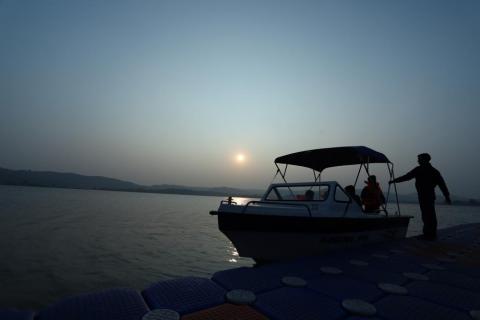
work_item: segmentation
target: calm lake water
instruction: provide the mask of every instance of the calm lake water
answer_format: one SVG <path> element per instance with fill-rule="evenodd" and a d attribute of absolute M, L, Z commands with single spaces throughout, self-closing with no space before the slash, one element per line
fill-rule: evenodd
<path fill-rule="evenodd" d="M 236 267 L 254 265 L 252 260 L 238 257 L 234 248 L 224 235 L 218 230 L 216 217 L 208 215 L 209 211 L 217 208 L 222 197 L 213 197 L 79 190 L 0 186 L 0 307 L 32 308 L 38 309 L 69 295 L 115 287 L 131 287 L 140 290 L 156 281 L 186 276 L 210 277 L 216 271 Z M 480 222 L 480 207 L 450 206 L 437 205 L 437 211 L 440 228 L 471 222 Z M 409 235 L 420 234 L 422 226 L 418 206 L 406 204 L 401 206 L 402 213 L 416 216 L 409 226 Z"/>

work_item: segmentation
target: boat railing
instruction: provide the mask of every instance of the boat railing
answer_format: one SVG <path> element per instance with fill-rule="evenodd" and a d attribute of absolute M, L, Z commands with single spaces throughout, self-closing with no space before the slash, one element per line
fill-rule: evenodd
<path fill-rule="evenodd" d="M 230 204 L 237 205 L 237 202 L 233 201 L 233 197 L 231 196 L 230 196 L 226 199 L 228 200 L 223 200 L 222 199 L 221 204 L 225 204 L 232 205 Z"/>
<path fill-rule="evenodd" d="M 305 204 L 289 203 L 284 202 L 280 203 L 272 201 L 263 201 L 253 200 L 255 201 L 250 201 L 246 203 L 242 211 L 242 213 L 246 213 L 247 210 L 250 205 L 260 204 L 264 204 L 280 206 L 292 206 L 301 207 L 306 209 L 310 217 L 312 217 L 312 214 L 309 206 Z"/>
<path fill-rule="evenodd" d="M 237 202 L 233 201 L 226 200 L 222 200 L 221 203 L 221 205 L 227 204 L 225 205 L 230 205 L 234 204 L 232 205 L 237 205 Z"/>

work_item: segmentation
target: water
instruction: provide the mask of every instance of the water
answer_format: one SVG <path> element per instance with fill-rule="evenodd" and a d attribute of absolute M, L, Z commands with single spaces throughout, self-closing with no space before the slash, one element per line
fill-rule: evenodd
<path fill-rule="evenodd" d="M 217 208 L 221 197 L 211 197 L 137 193 L 0 186 L 0 307 L 34 308 L 38 309 L 69 295 L 115 287 L 131 287 L 141 290 L 155 281 L 187 276 L 209 277 L 216 271 L 236 267 L 254 265 L 251 259 L 239 258 L 234 248 L 224 235 L 218 230 L 216 217 L 208 215 L 209 211 Z M 437 210 L 440 228 L 471 222 L 480 222 L 480 207 L 459 207 L 438 205 Z M 422 226 L 418 206 L 405 204 L 401 207 L 402 213 L 415 216 L 409 227 L 409 235 L 420 234 Z"/>
<path fill-rule="evenodd" d="M 155 281 L 183 276 L 210 276 L 214 271 L 245 265 L 252 265 L 252 260 L 238 257 L 234 248 L 218 230 L 216 217 L 208 215 L 209 211 L 217 208 L 221 198 L 211 197 L 99 191 L 0 186 L 0 307 L 40 308 L 65 296 L 112 287 L 131 287 L 141 290 Z"/>

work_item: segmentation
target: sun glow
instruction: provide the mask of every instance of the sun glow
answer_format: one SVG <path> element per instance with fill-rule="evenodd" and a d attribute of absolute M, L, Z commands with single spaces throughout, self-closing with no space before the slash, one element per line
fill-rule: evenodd
<path fill-rule="evenodd" d="M 239 163 L 244 163 L 246 159 L 245 155 L 242 153 L 240 153 L 236 155 L 236 162 Z"/>

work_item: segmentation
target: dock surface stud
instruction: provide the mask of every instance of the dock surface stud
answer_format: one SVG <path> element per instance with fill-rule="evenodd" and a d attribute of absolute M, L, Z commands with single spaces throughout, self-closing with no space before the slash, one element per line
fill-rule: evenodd
<path fill-rule="evenodd" d="M 342 305 L 344 309 L 353 314 L 363 316 L 372 316 L 376 314 L 376 310 L 375 306 L 363 300 L 357 299 L 346 299 L 342 301 Z"/>
<path fill-rule="evenodd" d="M 358 266 L 365 267 L 369 265 L 368 262 L 361 260 L 349 260 L 349 263 L 353 265 Z"/>
<path fill-rule="evenodd" d="M 297 277 L 287 276 L 282 278 L 282 283 L 286 285 L 286 286 L 295 287 L 304 287 L 308 284 L 307 283 L 304 279 Z"/>
<path fill-rule="evenodd" d="M 237 289 L 227 292 L 226 297 L 227 301 L 239 305 L 251 304 L 256 300 L 256 296 L 252 291 L 240 289 Z"/>
<path fill-rule="evenodd" d="M 322 273 L 334 275 L 342 274 L 344 272 L 340 269 L 335 267 L 331 267 L 325 266 L 327 267 L 321 267 L 320 270 Z"/>
<path fill-rule="evenodd" d="M 173 310 L 167 309 L 155 309 L 145 314 L 142 318 L 142 320 L 178 320 L 181 318 L 180 317 L 179 313 Z"/>
<path fill-rule="evenodd" d="M 428 276 L 422 274 L 409 272 L 405 272 L 404 274 L 403 272 L 403 276 L 409 279 L 414 280 L 425 281 L 429 280 Z"/>
<path fill-rule="evenodd" d="M 379 283 L 378 286 L 380 289 L 387 293 L 402 295 L 404 295 L 408 294 L 408 292 L 407 288 L 395 284 L 387 283 Z"/>

